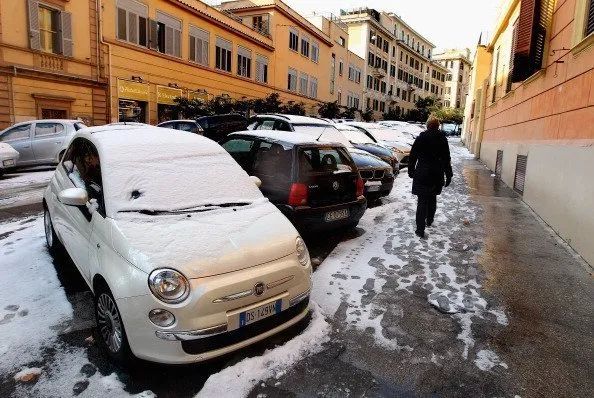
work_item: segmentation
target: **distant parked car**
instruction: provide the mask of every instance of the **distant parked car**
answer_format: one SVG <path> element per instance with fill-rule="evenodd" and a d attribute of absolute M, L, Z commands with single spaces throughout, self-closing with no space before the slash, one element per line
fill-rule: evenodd
<path fill-rule="evenodd" d="M 389 163 L 364 150 L 359 149 L 338 129 L 339 125 L 325 119 L 314 118 L 294 115 L 269 114 L 253 116 L 250 120 L 250 127 L 256 130 L 274 130 L 291 132 L 309 135 L 313 140 L 321 142 L 340 143 L 346 147 L 359 170 L 363 169 L 368 177 L 363 179 L 365 183 L 364 192 L 365 197 L 372 200 L 387 195 L 392 191 L 394 180 L 394 173 L 393 164 L 398 162 L 394 159 L 389 159 Z"/>
<path fill-rule="evenodd" d="M 120 125 L 94 127 L 77 132 L 44 194 L 44 223 L 47 245 L 52 254 L 65 248 L 93 293 L 99 345 L 114 359 L 125 361 L 132 356 L 156 362 L 178 364 L 202 361 L 240 349 L 293 326 L 308 314 L 312 270 L 308 250 L 292 224 L 258 191 L 256 178 L 250 178 L 221 146 L 212 141 L 191 133 L 163 134 L 162 128 Z"/>
<path fill-rule="evenodd" d="M 5 172 L 10 170 L 14 168 L 18 162 L 19 156 L 19 152 L 12 148 L 9 144 L 0 142 L 0 179 Z"/>
<path fill-rule="evenodd" d="M 4 142 L 10 144 L 13 148 L 19 152 L 20 156 L 16 166 L 56 165 L 66 149 L 73 135 L 79 130 L 86 127 L 83 123 L 77 120 L 45 119 L 18 123 L 0 132 L 0 142 Z"/>
<path fill-rule="evenodd" d="M 195 120 L 179 120 L 160 123 L 157 127 L 165 127 L 180 130 L 190 131 L 196 133 L 200 133 L 206 137 L 218 142 L 222 140 L 229 134 L 234 132 L 246 130 L 248 125 L 248 121 L 243 115 L 237 114 L 223 114 L 217 115 L 199 117 Z"/>
<path fill-rule="evenodd" d="M 377 143 L 380 143 L 390 148 L 398 160 L 400 168 L 407 167 L 408 165 L 410 153 L 412 146 L 409 140 L 404 140 L 392 130 L 384 126 L 374 123 L 350 122 L 346 124 L 357 128 L 371 138 Z"/>
<path fill-rule="evenodd" d="M 395 174 L 398 174 L 399 170 L 399 163 L 397 158 L 393 153 L 391 149 L 383 145 L 378 143 L 372 138 L 368 136 L 363 132 L 355 127 L 349 125 L 345 123 L 334 124 L 335 126 L 350 142 L 355 148 L 368 152 L 378 157 L 387 163 L 391 165 Z"/>
<path fill-rule="evenodd" d="M 346 148 L 340 144 L 318 142 L 309 135 L 267 130 L 255 130 L 230 134 L 221 144 L 244 169 L 249 174 L 258 177 L 262 182 L 260 188 L 263 193 L 301 231 L 311 232 L 355 227 L 366 210 L 367 204 L 364 194 L 364 181 L 359 175 L 356 165 Z"/>

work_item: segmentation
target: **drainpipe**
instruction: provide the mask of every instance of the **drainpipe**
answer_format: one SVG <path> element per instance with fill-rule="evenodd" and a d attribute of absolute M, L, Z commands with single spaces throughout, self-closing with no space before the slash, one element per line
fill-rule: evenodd
<path fill-rule="evenodd" d="M 103 29 L 102 6 L 102 0 L 96 0 L 96 6 L 98 15 L 99 35 L 99 40 L 101 44 L 107 46 L 108 52 L 108 75 L 107 73 L 108 87 L 107 85 L 108 92 L 107 96 L 109 105 L 107 115 L 108 119 L 108 123 L 111 123 L 112 103 L 112 99 L 111 95 L 112 91 L 111 87 L 112 73 L 111 45 L 105 42 L 103 36 Z M 100 69 L 99 62 L 100 64 L 100 58 L 98 58 L 98 69 Z M 100 53 L 101 49 L 98 49 L 98 54 Z"/>

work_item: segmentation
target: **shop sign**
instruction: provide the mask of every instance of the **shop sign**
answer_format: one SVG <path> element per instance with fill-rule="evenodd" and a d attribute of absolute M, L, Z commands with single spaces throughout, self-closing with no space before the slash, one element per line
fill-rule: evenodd
<path fill-rule="evenodd" d="M 208 101 L 208 94 L 206 91 L 200 90 L 202 91 L 193 91 L 189 92 L 189 99 L 192 100 L 196 99 L 201 100 L 205 102 Z"/>
<path fill-rule="evenodd" d="M 125 99 L 135 100 L 148 102 L 150 98 L 149 84 L 129 81 L 123 80 L 118 79 L 118 97 Z"/>
<path fill-rule="evenodd" d="M 178 89 L 164 86 L 157 86 L 157 103 L 160 104 L 175 105 L 175 98 L 182 97 L 182 89 Z"/>

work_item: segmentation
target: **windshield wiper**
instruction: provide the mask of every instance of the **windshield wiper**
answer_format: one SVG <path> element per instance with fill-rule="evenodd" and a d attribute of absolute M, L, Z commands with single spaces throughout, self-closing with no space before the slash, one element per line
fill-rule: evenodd
<path fill-rule="evenodd" d="M 139 210 L 125 210 L 120 212 L 132 213 L 139 213 L 145 215 L 152 215 L 150 216 L 169 214 L 180 214 L 200 212 L 204 212 L 214 210 L 218 208 L 224 208 L 245 206 L 251 204 L 244 202 L 239 202 L 235 203 L 209 204 L 190 208 L 175 210 L 151 210 L 147 209 Z"/>

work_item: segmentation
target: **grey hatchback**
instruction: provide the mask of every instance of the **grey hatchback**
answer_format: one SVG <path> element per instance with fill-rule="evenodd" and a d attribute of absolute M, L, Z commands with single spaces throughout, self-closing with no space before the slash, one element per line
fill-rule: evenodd
<path fill-rule="evenodd" d="M 71 139 L 75 132 L 85 127 L 83 123 L 77 120 L 57 119 L 44 119 L 18 123 L 0 132 L 0 142 L 4 142 L 10 144 L 13 148 L 19 152 L 20 156 L 16 166 L 19 167 L 25 166 L 48 165 L 53 165 L 58 164 Z"/>

